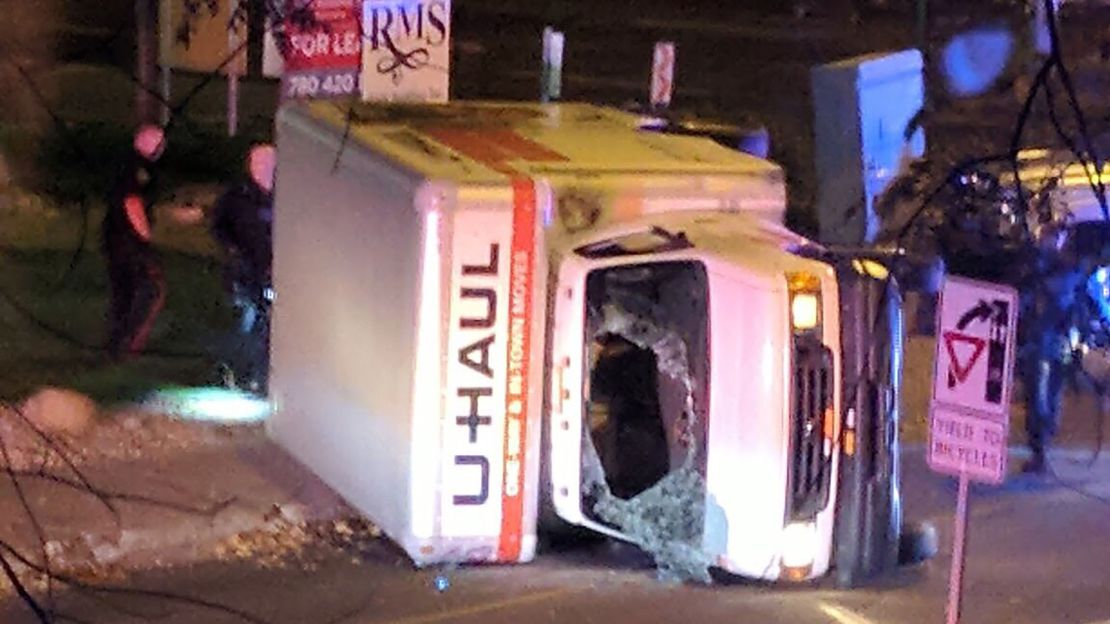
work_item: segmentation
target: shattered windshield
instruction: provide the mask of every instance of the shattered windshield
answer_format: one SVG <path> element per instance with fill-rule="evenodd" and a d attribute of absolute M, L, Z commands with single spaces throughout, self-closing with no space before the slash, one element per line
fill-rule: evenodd
<path fill-rule="evenodd" d="M 617 530 L 654 558 L 662 579 L 710 581 L 708 570 L 713 560 L 702 548 L 705 512 L 705 432 L 708 380 L 708 284 L 703 264 L 683 261 L 625 265 L 592 271 L 587 278 L 586 328 L 590 367 L 585 395 L 587 420 L 582 441 L 582 510 L 588 517 Z"/>

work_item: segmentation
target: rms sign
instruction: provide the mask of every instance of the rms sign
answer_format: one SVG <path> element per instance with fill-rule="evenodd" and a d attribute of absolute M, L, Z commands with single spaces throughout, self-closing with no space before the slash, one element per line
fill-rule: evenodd
<path fill-rule="evenodd" d="M 411 101 L 442 102 L 448 100 L 451 20 L 450 0 L 399 1 L 395 0 L 366 0 L 363 5 L 363 61 L 362 88 L 364 100 L 379 101 Z"/>

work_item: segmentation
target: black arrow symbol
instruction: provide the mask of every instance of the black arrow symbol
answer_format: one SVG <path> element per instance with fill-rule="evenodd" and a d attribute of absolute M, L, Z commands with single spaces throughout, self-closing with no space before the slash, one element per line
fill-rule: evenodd
<path fill-rule="evenodd" d="M 963 314 L 957 324 L 957 329 L 963 330 L 975 320 L 984 321 L 990 320 L 993 312 L 993 306 L 984 300 L 980 300 L 978 304 Z"/>

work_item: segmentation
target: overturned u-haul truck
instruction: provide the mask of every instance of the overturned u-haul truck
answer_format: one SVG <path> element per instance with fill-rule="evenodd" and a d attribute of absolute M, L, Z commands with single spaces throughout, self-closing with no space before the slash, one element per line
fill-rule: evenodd
<path fill-rule="evenodd" d="M 849 583 L 894 564 L 899 537 L 897 415 L 901 336 L 899 291 L 879 263 L 835 255 L 784 228 L 785 184 L 779 167 L 700 137 L 662 134 L 636 115 L 583 104 L 469 104 L 341 107 L 319 103 L 286 106 L 278 116 L 274 302 L 270 434 L 398 542 L 417 564 L 525 562 L 534 558 L 538 534 L 572 525 L 638 544 L 674 575 L 703 577 L 710 568 L 759 579 L 811 580 L 835 569 Z"/>

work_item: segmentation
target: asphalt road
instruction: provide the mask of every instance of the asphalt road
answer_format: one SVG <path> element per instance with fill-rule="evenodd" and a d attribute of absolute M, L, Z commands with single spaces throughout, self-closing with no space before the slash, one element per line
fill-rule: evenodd
<path fill-rule="evenodd" d="M 887 624 L 941 622 L 945 607 L 955 484 L 926 470 L 920 447 L 911 447 L 904 458 L 906 511 L 911 521 L 931 520 L 940 533 L 941 553 L 925 565 L 899 570 L 873 587 L 845 591 L 826 583 L 787 587 L 737 582 L 706 587 L 668 586 L 655 581 L 652 571 L 635 565 L 631 558 L 595 546 L 542 555 L 533 563 L 519 566 L 417 571 L 384 540 L 341 554 L 329 549 L 310 550 L 288 569 L 266 569 L 252 562 L 207 565 L 142 574 L 127 581 L 128 588 L 184 595 L 233 607 L 269 624 L 398 624 L 547 622 L 551 623 L 676 622 L 788 622 L 800 624 Z M 1002 488 L 973 487 L 963 622 L 1103 624 L 1110 621 L 1110 601 L 1104 589 L 1110 584 L 1110 501 L 1110 458 L 1088 470 L 1085 453 L 1062 451 L 1055 456 L 1059 479 L 1040 482 L 1015 476 Z M 185 605 L 161 595 L 153 598 L 124 594 L 100 594 L 98 599 L 67 592 L 59 603 L 66 612 L 90 623 L 228 624 L 246 620 L 207 607 Z M 11 601 L 0 609 L 0 621 L 9 624 L 36 622 L 19 604 Z M 436 589 L 435 580 L 442 573 L 450 583 L 443 592 Z"/>

